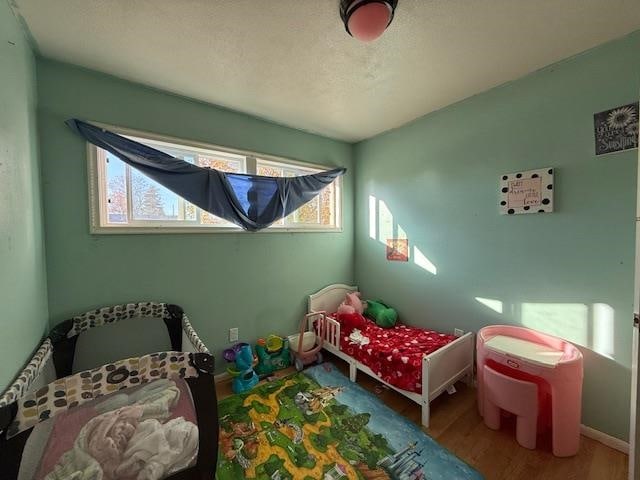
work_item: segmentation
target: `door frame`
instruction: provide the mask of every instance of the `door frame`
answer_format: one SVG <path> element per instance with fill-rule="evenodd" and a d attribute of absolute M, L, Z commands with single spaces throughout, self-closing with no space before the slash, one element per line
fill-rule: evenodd
<path fill-rule="evenodd" d="M 640 149 L 639 147 L 637 164 L 638 168 L 637 174 L 635 231 L 636 233 L 635 244 L 636 248 L 635 259 L 634 289 L 632 339 L 631 383 L 629 447 L 629 480 L 640 480 L 640 442 L 638 436 L 640 433 L 638 400 L 640 400 L 640 385 L 638 377 L 638 369 L 640 361 L 640 327 L 639 323 L 640 317 Z"/>

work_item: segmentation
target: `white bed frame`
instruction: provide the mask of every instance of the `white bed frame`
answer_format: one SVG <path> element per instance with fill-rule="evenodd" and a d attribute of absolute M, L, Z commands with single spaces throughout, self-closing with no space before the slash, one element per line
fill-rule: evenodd
<path fill-rule="evenodd" d="M 417 403 L 421 406 L 422 412 L 421 418 L 423 427 L 428 428 L 430 419 L 430 402 L 440 395 L 456 382 L 464 378 L 470 386 L 473 382 L 474 346 L 474 337 L 472 332 L 467 333 L 432 353 L 423 355 L 422 360 L 422 394 L 404 390 L 389 384 L 376 375 L 370 368 L 342 351 L 340 347 L 340 323 L 327 317 L 327 323 L 324 334 L 323 348 L 349 363 L 350 381 L 355 382 L 358 369 L 363 372 Z M 334 284 L 326 287 L 308 297 L 308 313 L 325 312 L 330 313 L 335 312 L 347 293 L 358 291 L 358 287 L 341 284 Z M 310 332 L 314 330 L 315 317 L 310 317 L 307 328 Z"/>

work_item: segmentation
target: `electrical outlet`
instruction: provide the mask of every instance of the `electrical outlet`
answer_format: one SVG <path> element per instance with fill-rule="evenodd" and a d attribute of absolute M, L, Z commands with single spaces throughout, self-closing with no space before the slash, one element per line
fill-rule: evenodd
<path fill-rule="evenodd" d="M 238 328 L 230 328 L 229 331 L 229 342 L 234 342 L 238 341 L 239 335 L 239 333 Z"/>
<path fill-rule="evenodd" d="M 455 328 L 454 331 L 454 336 L 459 337 L 463 336 L 465 332 L 461 329 Z"/>

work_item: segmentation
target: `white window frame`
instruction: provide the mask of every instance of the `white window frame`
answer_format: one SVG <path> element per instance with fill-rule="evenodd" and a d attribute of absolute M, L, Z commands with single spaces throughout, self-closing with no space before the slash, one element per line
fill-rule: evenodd
<path fill-rule="evenodd" d="M 280 226 L 275 224 L 257 232 L 249 232 L 233 224 L 226 226 L 205 224 L 176 226 L 174 222 L 150 221 L 142 221 L 140 225 L 136 226 L 129 223 L 120 225 L 103 222 L 107 217 L 106 187 L 104 162 L 100 162 L 98 147 L 86 141 L 90 234 L 155 234 L 216 233 L 337 233 L 343 232 L 342 219 L 343 203 L 342 187 L 343 189 L 342 175 L 335 180 L 335 226 L 309 225 L 294 227 L 289 224 Z M 335 167 L 310 163 L 276 156 L 157 134 L 95 122 L 90 122 L 95 125 L 121 135 L 136 137 L 183 147 L 194 150 L 200 149 L 243 156 L 245 171 L 255 172 L 258 161 L 315 170 L 327 170 Z M 131 196 L 130 187 L 126 195 Z"/>

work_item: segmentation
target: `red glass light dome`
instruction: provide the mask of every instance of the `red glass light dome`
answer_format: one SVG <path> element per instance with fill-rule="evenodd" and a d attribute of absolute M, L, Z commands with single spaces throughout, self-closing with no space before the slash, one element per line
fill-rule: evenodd
<path fill-rule="evenodd" d="M 378 38 L 382 35 L 393 19 L 398 0 L 341 0 L 340 11 L 347 32 L 356 39 L 366 42 L 372 41 Z"/>

